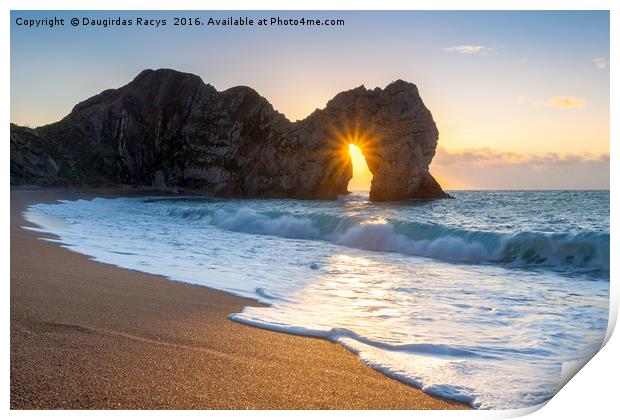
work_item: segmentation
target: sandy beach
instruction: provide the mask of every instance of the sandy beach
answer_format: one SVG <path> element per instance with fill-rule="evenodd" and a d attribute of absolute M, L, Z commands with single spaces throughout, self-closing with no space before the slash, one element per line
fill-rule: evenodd
<path fill-rule="evenodd" d="M 275 409 L 467 409 L 467 405 L 430 396 L 420 390 L 391 379 L 361 363 L 355 355 L 328 341 L 284 334 L 245 326 L 229 320 L 228 315 L 256 302 L 206 288 L 177 283 L 158 277 L 94 262 L 87 257 L 67 250 L 55 243 L 38 239 L 42 234 L 22 229 L 27 224 L 21 214 L 28 204 L 89 196 L 120 194 L 114 191 L 13 190 L 11 197 L 11 409 L 62 408 L 126 408 Z"/>

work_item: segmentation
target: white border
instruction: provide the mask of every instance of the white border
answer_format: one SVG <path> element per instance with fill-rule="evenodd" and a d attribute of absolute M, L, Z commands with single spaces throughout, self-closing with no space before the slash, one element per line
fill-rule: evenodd
<path fill-rule="evenodd" d="M 10 69 L 8 60 L 10 56 L 10 27 L 9 10 L 44 10 L 48 9 L 65 10 L 311 10 L 537 10 L 611 10 L 611 30 L 610 71 L 614 71 L 618 56 L 618 47 L 620 16 L 620 2 L 611 0 L 537 0 L 471 0 L 466 2 L 457 0 L 383 0 L 379 1 L 365 0 L 235 0 L 223 1 L 177 0 L 173 2 L 161 0 L 144 1 L 132 0 L 93 0 L 88 2 L 73 0 L 9 0 L 3 2 L 5 13 L 2 22 L 2 55 L 6 60 L 1 70 L 6 93 L 10 91 Z M 620 344 L 617 337 L 612 337 L 600 353 L 541 410 L 531 414 L 531 418 L 542 419 L 565 418 L 613 418 L 618 412 L 616 403 L 619 366 Z M 8 411 L 10 363 L 9 351 L 10 288 L 9 227 L 10 211 L 8 203 L 9 191 L 9 171 L 10 161 L 7 137 L 1 163 L 4 180 L 2 184 L 3 194 L 7 201 L 1 208 L 3 222 L 2 227 L 5 240 L 2 245 L 3 288 L 2 301 L 3 313 L 2 336 L 4 359 L 1 368 L 3 373 L 2 398 L 4 409 Z M 320 416 L 335 417 L 378 418 L 386 415 L 397 418 L 456 418 L 511 417 L 524 414 L 532 410 L 511 411 L 433 412 L 397 412 L 365 411 L 359 412 L 337 411 L 322 412 Z M 611 73 L 611 115 L 611 184 L 614 192 L 620 170 L 616 164 L 615 142 L 618 138 L 618 96 L 618 86 L 615 75 Z M 122 411 L 113 413 L 123 418 L 147 416 L 166 419 L 171 415 L 181 415 L 191 417 L 214 416 L 220 418 L 232 418 L 241 414 L 233 411 L 219 412 L 182 411 L 183 413 Z M 22 418 L 39 417 L 60 418 L 89 415 L 94 418 L 109 416 L 109 412 L 10 411 L 9 416 Z M 617 267 L 612 262 L 611 273 L 611 294 L 609 339 L 617 318 L 618 306 Z M 619 255 L 618 239 L 614 213 L 618 208 L 618 195 L 611 193 L 612 222 L 611 227 L 611 255 Z M 308 412 L 261 412 L 246 413 L 254 417 L 284 418 L 293 415 L 300 418 L 314 418 L 318 413 Z M 10 121 L 10 96 L 5 94 L 1 105 L 6 121 Z"/>

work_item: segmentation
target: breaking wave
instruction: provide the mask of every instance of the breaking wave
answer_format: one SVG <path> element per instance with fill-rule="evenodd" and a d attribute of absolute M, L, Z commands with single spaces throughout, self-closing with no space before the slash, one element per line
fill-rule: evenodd
<path fill-rule="evenodd" d="M 469 230 L 441 225 L 400 220 L 364 220 L 360 218 L 311 213 L 307 214 L 294 214 L 280 211 L 260 212 L 247 208 L 182 208 L 174 207 L 167 210 L 167 215 L 196 220 L 206 219 L 213 225 L 221 229 L 251 234 L 270 235 L 293 239 L 322 240 L 349 247 L 375 251 L 394 252 L 458 262 L 503 264 L 515 267 L 541 266 L 557 269 L 580 268 L 609 271 L 610 245 L 610 234 L 605 232 L 587 231 L 572 233 L 518 232 L 514 233 Z"/>

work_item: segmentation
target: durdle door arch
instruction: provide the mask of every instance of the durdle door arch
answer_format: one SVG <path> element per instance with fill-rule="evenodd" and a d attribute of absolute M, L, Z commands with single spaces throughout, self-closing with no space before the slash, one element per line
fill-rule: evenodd
<path fill-rule="evenodd" d="M 168 69 L 143 70 L 131 83 L 120 88 L 107 90 L 76 105 L 70 114 L 58 122 L 34 129 L 11 125 L 11 185 L 34 183 L 49 185 L 91 184 L 102 185 L 130 184 L 180 188 L 224 196 L 313 198 L 332 199 L 347 192 L 348 183 L 352 176 L 348 145 L 354 143 L 362 150 L 373 177 L 370 193 L 371 201 L 449 198 L 428 171 L 437 146 L 438 130 L 415 85 L 398 79 L 384 88 L 367 89 L 363 86 L 337 94 L 323 110 L 317 110 L 302 121 L 291 122 L 253 89 L 242 86 L 220 92 L 197 76 Z"/>

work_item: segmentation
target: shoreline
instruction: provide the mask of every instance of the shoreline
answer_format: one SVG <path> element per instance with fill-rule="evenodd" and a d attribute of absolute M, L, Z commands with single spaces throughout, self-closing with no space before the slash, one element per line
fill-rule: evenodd
<path fill-rule="evenodd" d="M 81 198 L 131 196 L 167 192 L 153 189 L 82 189 L 19 188 L 11 191 L 11 408 L 170 408 L 233 409 L 470 409 L 468 404 L 433 396 L 364 365 L 355 354 L 328 340 L 289 334 L 249 326 L 228 319 L 229 314 L 239 312 L 245 306 L 261 306 L 258 301 L 207 288 L 97 262 L 84 255 L 63 248 L 60 244 L 39 239 L 48 235 L 24 229 L 23 210 L 32 203 Z"/>

